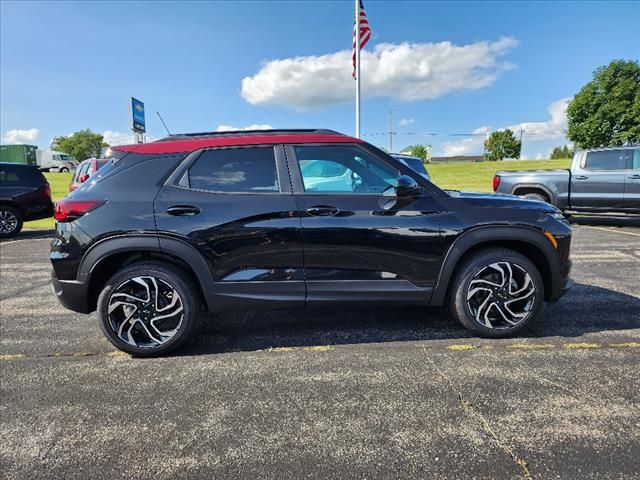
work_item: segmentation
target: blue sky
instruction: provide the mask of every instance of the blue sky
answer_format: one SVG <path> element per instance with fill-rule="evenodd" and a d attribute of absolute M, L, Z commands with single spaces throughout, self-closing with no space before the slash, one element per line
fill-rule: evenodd
<path fill-rule="evenodd" d="M 349 63 L 353 16 L 353 1 L 291 1 L 275 2 L 1 2 L 0 7 L 0 129 L 4 142 L 28 142 L 46 148 L 52 137 L 84 128 L 107 133 L 109 139 L 122 142 L 130 130 L 129 96 L 136 96 L 146 103 L 149 136 L 158 138 L 166 134 L 154 112 L 159 109 L 172 132 L 215 130 L 221 126 L 245 127 L 256 124 L 284 128 L 326 127 L 351 134 L 354 130 L 353 87 Z M 481 152 L 482 137 L 424 136 L 424 132 L 451 133 L 483 132 L 482 128 L 524 127 L 524 153 L 527 157 L 546 156 L 552 146 L 564 144 L 564 103 L 589 80 L 594 69 L 617 58 L 640 59 L 640 2 L 464 2 L 364 1 L 374 35 L 363 53 L 362 131 L 367 141 L 387 147 L 387 128 L 389 108 L 393 111 L 394 151 L 413 143 L 433 143 L 434 154 L 471 154 Z"/>

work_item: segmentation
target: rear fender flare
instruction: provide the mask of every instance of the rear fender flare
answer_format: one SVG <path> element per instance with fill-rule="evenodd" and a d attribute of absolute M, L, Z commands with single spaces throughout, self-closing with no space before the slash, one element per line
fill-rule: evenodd
<path fill-rule="evenodd" d="M 532 183 L 523 183 L 515 185 L 512 189 L 511 194 L 516 195 L 519 189 L 537 189 L 544 193 L 548 197 L 551 204 L 557 205 L 557 196 L 546 186 L 542 184 Z"/>
<path fill-rule="evenodd" d="M 140 251 L 153 252 L 170 255 L 180 260 L 190 267 L 197 279 L 205 295 L 207 305 L 211 310 L 212 302 L 208 290 L 213 281 L 213 277 L 205 260 L 197 250 L 183 240 L 151 234 L 143 235 L 125 235 L 107 238 L 99 241 L 86 252 L 81 261 L 78 271 L 77 280 L 88 284 L 93 272 L 99 264 L 113 254 L 131 251 Z"/>

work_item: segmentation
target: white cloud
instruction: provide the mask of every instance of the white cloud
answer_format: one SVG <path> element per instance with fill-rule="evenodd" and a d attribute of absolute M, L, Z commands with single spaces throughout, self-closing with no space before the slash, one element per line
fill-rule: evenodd
<path fill-rule="evenodd" d="M 550 154 L 545 157 L 541 152 L 539 152 L 535 154 L 535 160 L 540 160 L 551 157 L 550 156 Z"/>
<path fill-rule="evenodd" d="M 39 131 L 36 127 L 31 129 L 19 129 L 7 130 L 4 134 L 2 138 L 3 143 L 10 144 L 21 144 L 34 142 L 37 138 L 39 134 Z"/>
<path fill-rule="evenodd" d="M 123 145 L 127 145 L 135 143 L 135 137 L 133 133 L 128 132 L 124 132 L 112 131 L 108 130 L 103 132 L 103 141 L 112 146 Z M 155 141 L 158 138 L 151 136 L 145 136 L 147 144 L 149 142 Z"/>
<path fill-rule="evenodd" d="M 413 101 L 437 98 L 452 92 L 466 90 L 476 90 L 492 84 L 501 73 L 514 66 L 500 58 L 516 46 L 517 40 L 507 37 L 503 37 L 494 42 L 483 41 L 465 45 L 456 45 L 450 42 L 424 43 L 378 44 L 372 51 L 362 50 L 362 94 L 366 97 L 385 96 L 405 101 Z M 353 97 L 354 84 L 351 74 L 352 50 L 343 50 L 338 52 L 317 56 L 303 56 L 267 61 L 255 75 L 243 78 L 241 88 L 241 95 L 249 103 L 255 105 L 281 105 L 301 110 L 351 101 Z"/>
<path fill-rule="evenodd" d="M 566 97 L 553 102 L 548 106 L 549 120 L 542 122 L 524 122 L 497 129 L 500 130 L 506 128 L 511 129 L 517 137 L 520 131 L 523 130 L 524 139 L 523 143 L 525 146 L 536 142 L 546 141 L 553 139 L 564 138 L 567 124 L 566 110 L 571 97 Z M 442 151 L 444 156 L 449 156 L 475 154 L 482 153 L 483 149 L 484 136 L 479 135 L 472 137 L 466 138 L 459 140 L 446 142 L 443 147 Z M 484 133 L 487 127 L 480 127 L 472 133 Z M 541 158 L 548 158 L 538 152 L 535 156 L 536 159 Z"/>
<path fill-rule="evenodd" d="M 272 125 L 266 124 L 252 124 L 248 126 L 244 127 L 236 127 L 224 124 L 220 124 L 216 129 L 217 132 L 237 131 L 242 130 L 266 130 L 273 129 Z"/>
<path fill-rule="evenodd" d="M 459 140 L 446 142 L 443 147 L 442 155 L 446 156 L 452 156 L 469 155 L 475 153 L 482 152 L 486 133 L 488 127 L 484 126 L 475 129 L 472 133 L 475 135 Z"/>
<path fill-rule="evenodd" d="M 549 120 L 545 122 L 525 122 L 507 127 L 516 133 L 523 129 L 524 134 L 528 136 L 528 140 L 561 138 L 565 136 L 564 132 L 567 127 L 567 121 L 566 110 L 572 97 L 566 97 L 553 102 L 549 106 L 547 110 L 550 116 Z"/>
<path fill-rule="evenodd" d="M 398 123 L 399 127 L 406 127 L 414 123 L 414 119 L 412 118 L 408 119 L 406 118 L 402 118 Z"/>

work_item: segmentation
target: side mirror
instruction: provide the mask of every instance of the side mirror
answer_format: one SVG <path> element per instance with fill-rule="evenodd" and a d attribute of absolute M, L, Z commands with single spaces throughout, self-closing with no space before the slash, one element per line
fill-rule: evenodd
<path fill-rule="evenodd" d="M 407 175 L 402 175 L 397 179 L 396 192 L 397 197 L 407 197 L 416 196 L 421 194 L 423 190 L 417 182 L 411 177 Z"/>
<path fill-rule="evenodd" d="M 78 180 L 80 183 L 84 183 L 85 181 L 89 179 L 89 175 L 85 173 L 86 174 L 82 174 L 78 179 Z"/>

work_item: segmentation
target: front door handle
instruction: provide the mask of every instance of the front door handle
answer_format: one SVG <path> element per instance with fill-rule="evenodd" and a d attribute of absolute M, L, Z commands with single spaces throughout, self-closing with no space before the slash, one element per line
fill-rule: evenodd
<path fill-rule="evenodd" d="M 577 180 L 586 180 L 590 177 L 582 175 L 581 175 L 579 176 L 575 176 L 574 179 Z"/>
<path fill-rule="evenodd" d="M 635 175 L 631 175 L 626 178 L 630 179 L 640 179 L 640 174 L 633 174 Z"/>
<path fill-rule="evenodd" d="M 170 215 L 177 216 L 192 216 L 201 213 L 201 209 L 195 206 L 185 205 L 175 205 L 167 208 L 166 212 Z"/>
<path fill-rule="evenodd" d="M 316 216 L 330 216 L 338 214 L 340 210 L 336 207 L 332 206 L 318 205 L 319 206 L 314 206 L 307 209 L 306 211 L 309 215 Z"/>

